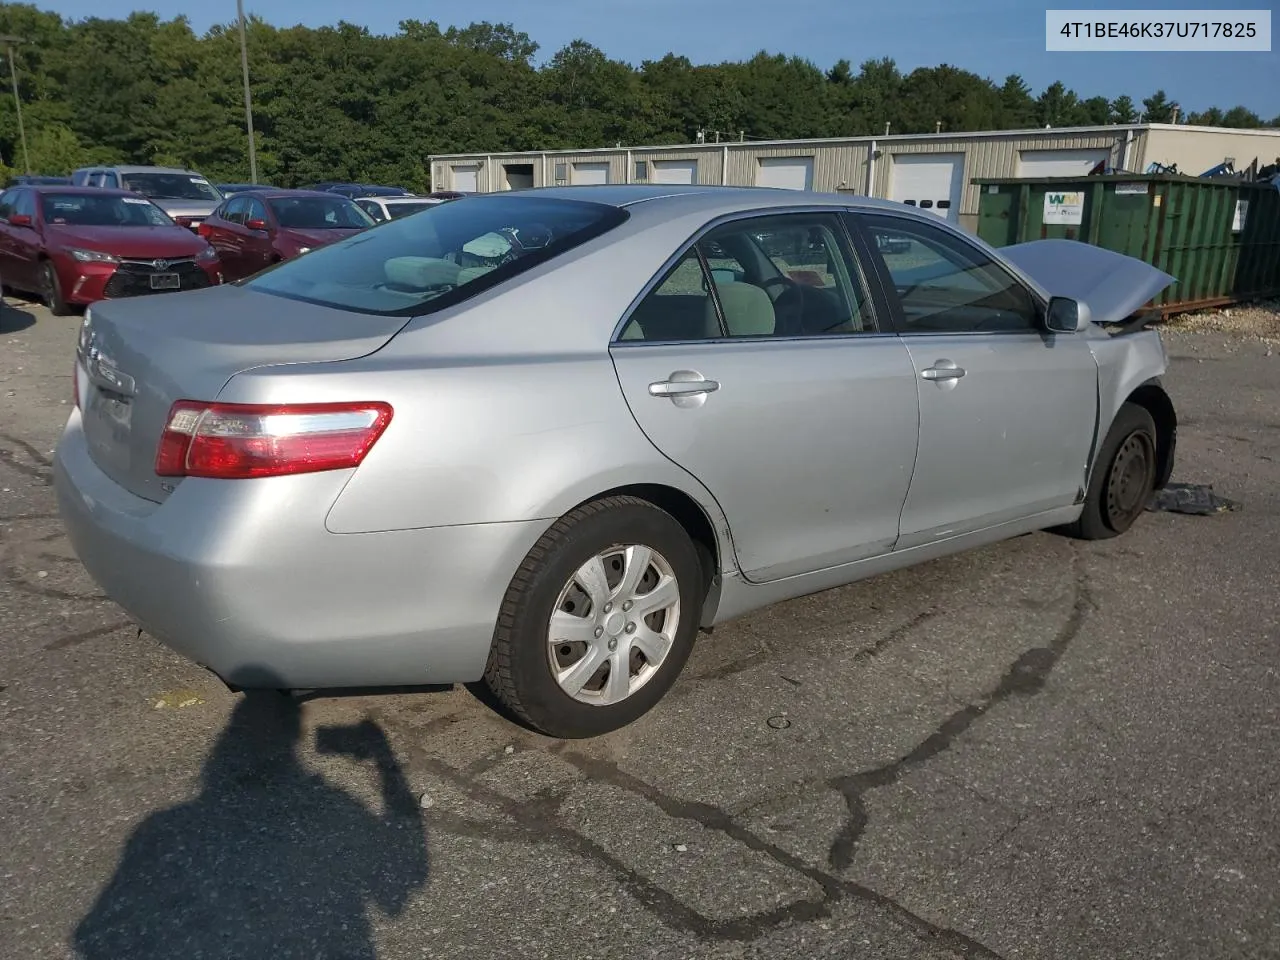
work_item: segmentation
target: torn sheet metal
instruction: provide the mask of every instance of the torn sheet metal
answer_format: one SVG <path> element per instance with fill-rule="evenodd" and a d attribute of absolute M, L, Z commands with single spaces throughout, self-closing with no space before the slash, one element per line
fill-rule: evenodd
<path fill-rule="evenodd" d="M 1164 511 L 1191 515 L 1206 516 L 1224 512 L 1239 510 L 1241 505 L 1237 502 L 1215 494 L 1211 484 L 1190 484 L 1170 483 L 1163 489 L 1154 493 L 1147 505 L 1146 509 L 1150 511 Z"/>
<path fill-rule="evenodd" d="M 999 250 L 1002 256 L 1025 273 L 1052 295 L 1068 297 L 1087 304 L 1093 323 L 1112 324 L 1122 322 L 1172 283 L 1176 283 L 1176 278 L 1138 259 L 1085 243 L 1071 240 L 1047 239 L 1013 245 Z"/>

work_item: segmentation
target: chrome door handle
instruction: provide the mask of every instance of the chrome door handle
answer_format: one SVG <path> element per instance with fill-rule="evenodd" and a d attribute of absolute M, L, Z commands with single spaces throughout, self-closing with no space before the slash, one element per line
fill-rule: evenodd
<path fill-rule="evenodd" d="M 956 380 L 965 376 L 966 371 L 950 360 L 940 359 L 933 366 L 923 369 L 920 374 L 923 379 L 934 381 L 947 381 Z"/>
<path fill-rule="evenodd" d="M 677 380 L 676 379 L 651 383 L 648 388 L 650 395 L 657 397 L 683 397 L 709 394 L 719 389 L 721 385 L 717 381 L 705 379 L 687 380 Z"/>

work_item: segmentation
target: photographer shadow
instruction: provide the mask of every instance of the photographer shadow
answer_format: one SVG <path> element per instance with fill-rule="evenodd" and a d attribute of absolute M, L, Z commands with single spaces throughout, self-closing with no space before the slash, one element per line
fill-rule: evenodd
<path fill-rule="evenodd" d="M 380 778 L 382 810 L 376 814 L 355 797 L 302 766 L 296 750 L 301 731 L 301 707 L 294 699 L 271 691 L 246 693 L 204 763 L 201 793 L 191 801 L 149 816 L 129 838 L 116 872 L 74 934 L 74 946 L 84 960 L 170 960 L 179 956 L 208 958 L 291 957 L 375 960 L 370 908 L 396 915 L 429 878 L 425 834 L 418 805 L 379 725 L 367 720 L 355 726 L 322 728 L 316 735 L 317 750 L 373 762 Z"/>

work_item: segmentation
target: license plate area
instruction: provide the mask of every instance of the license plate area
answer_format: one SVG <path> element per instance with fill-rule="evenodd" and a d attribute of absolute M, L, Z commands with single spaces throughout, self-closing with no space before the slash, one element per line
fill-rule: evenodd
<path fill-rule="evenodd" d="M 151 290 L 175 290 L 180 289 L 180 277 L 178 273 L 160 273 L 152 274 L 149 279 Z"/>

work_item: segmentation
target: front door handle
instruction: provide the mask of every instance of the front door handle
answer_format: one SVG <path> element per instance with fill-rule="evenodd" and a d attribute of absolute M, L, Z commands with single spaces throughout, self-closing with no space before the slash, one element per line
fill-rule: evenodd
<path fill-rule="evenodd" d="M 923 379 L 934 381 L 954 381 L 965 376 L 967 372 L 952 361 L 945 359 L 938 359 L 933 366 L 923 369 L 920 374 Z"/>
<path fill-rule="evenodd" d="M 652 383 L 648 387 L 649 394 L 656 397 L 667 397 L 671 398 L 699 396 L 711 393 L 721 388 L 719 382 L 712 380 L 704 379 L 699 376 L 695 379 L 679 379 L 677 375 L 684 372 L 679 371 L 671 375 L 671 379 Z"/>

